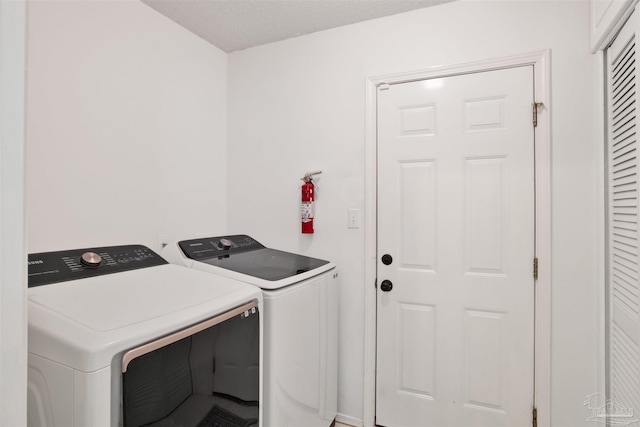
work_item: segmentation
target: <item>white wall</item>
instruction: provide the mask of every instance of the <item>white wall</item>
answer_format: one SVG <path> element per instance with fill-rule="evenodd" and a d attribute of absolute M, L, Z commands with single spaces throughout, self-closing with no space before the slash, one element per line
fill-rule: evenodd
<path fill-rule="evenodd" d="M 114 244 L 141 243 L 159 250 L 158 234 L 170 235 L 222 233 L 226 230 L 226 91 L 227 55 L 138 1 L 87 1 L 31 1 L 29 7 L 27 107 L 27 211 L 30 252 Z"/>
<path fill-rule="evenodd" d="M 596 118 L 594 114 L 596 78 L 595 59 L 589 52 L 589 2 L 562 1 L 544 2 L 515 2 L 462 1 L 357 24 L 229 54 L 228 119 L 229 232 L 247 232 L 265 244 L 336 261 L 342 278 L 339 309 L 340 347 L 339 409 L 345 421 L 357 422 L 363 418 L 363 343 L 365 286 L 374 286 L 364 282 L 365 229 L 347 229 L 347 208 L 365 208 L 365 77 L 500 57 L 550 48 L 552 60 L 552 267 L 552 425 L 557 426 L 588 425 L 584 398 L 597 390 L 597 338 L 596 201 Z M 300 235 L 299 226 L 300 178 L 306 171 L 323 170 L 317 204 L 316 235 Z"/>
<path fill-rule="evenodd" d="M 26 322 L 26 248 L 24 220 L 24 120 L 25 95 L 24 89 L 26 18 L 26 1 L 0 1 L 0 426 L 21 426 L 26 424 L 27 331 Z"/>

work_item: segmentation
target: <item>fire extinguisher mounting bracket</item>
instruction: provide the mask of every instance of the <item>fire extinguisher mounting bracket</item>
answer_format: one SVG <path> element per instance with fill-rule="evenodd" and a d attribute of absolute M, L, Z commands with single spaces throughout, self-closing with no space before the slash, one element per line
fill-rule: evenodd
<path fill-rule="evenodd" d="M 303 178 L 300 179 L 304 181 L 305 182 L 309 182 L 313 181 L 313 176 L 316 175 L 320 174 L 323 172 L 321 171 L 316 171 L 314 172 L 310 172 L 305 174 Z"/>

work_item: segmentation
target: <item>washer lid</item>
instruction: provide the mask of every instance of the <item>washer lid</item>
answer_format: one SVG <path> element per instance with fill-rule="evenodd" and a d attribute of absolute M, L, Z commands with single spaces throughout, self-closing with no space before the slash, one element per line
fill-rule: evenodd
<path fill-rule="evenodd" d="M 258 250 L 237 254 L 233 256 L 202 259 L 200 261 L 208 264 L 254 277 L 270 281 L 278 281 L 304 273 L 313 270 L 329 263 L 328 261 L 318 259 L 272 249 L 265 248 Z"/>
<path fill-rule="evenodd" d="M 188 240 L 179 242 L 179 246 L 187 257 L 207 264 L 256 278 L 273 282 L 279 281 L 312 271 L 329 264 L 329 261 L 319 259 L 283 251 L 267 248 L 249 236 L 243 235 L 213 237 Z"/>

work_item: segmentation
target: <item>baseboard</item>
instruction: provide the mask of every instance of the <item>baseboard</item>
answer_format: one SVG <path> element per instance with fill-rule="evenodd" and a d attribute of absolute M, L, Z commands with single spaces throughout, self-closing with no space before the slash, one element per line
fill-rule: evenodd
<path fill-rule="evenodd" d="M 363 419 L 359 419 L 345 415 L 341 414 L 337 414 L 336 417 L 336 421 L 342 424 L 344 424 L 355 427 L 364 427 Z"/>

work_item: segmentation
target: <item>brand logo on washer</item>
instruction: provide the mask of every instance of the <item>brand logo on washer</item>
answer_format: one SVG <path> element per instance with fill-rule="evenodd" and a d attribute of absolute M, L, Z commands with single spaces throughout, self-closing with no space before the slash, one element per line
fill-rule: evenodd
<path fill-rule="evenodd" d="M 42 260 L 34 260 L 32 261 L 28 261 L 28 265 L 35 265 L 42 264 L 45 262 Z"/>

